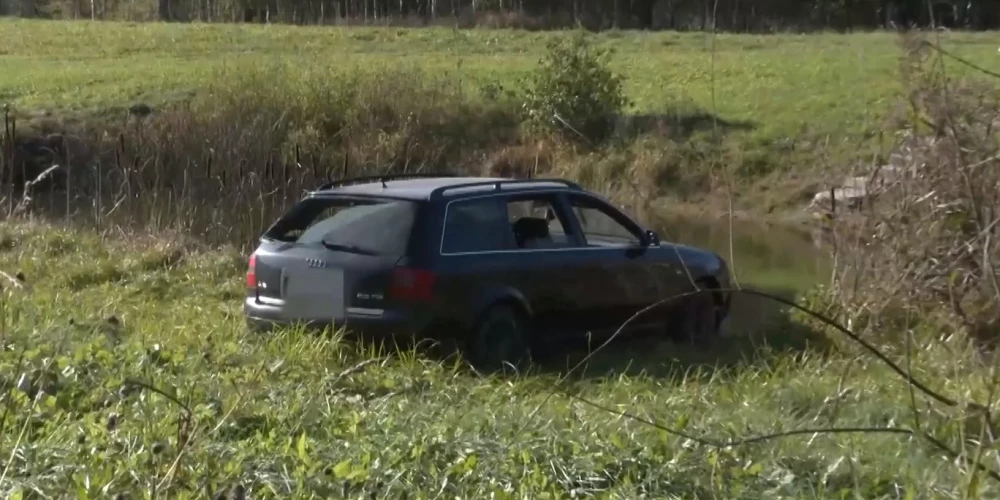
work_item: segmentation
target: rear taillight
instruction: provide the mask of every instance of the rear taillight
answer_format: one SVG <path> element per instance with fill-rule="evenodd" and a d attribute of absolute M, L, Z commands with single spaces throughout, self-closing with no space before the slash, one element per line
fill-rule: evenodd
<path fill-rule="evenodd" d="M 395 299 L 423 301 L 431 300 L 433 297 L 433 289 L 435 281 L 435 275 L 431 272 L 426 270 L 403 267 L 396 267 L 393 272 L 390 288 L 390 296 Z"/>
<path fill-rule="evenodd" d="M 248 288 L 257 288 L 256 265 L 256 255 L 252 254 L 249 259 L 248 265 L 248 269 L 246 275 L 246 282 Z"/>

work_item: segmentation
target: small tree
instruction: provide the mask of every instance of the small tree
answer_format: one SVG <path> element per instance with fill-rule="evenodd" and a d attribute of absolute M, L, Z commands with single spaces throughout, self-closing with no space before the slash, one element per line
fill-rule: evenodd
<path fill-rule="evenodd" d="M 589 142 L 598 143 L 608 136 L 616 116 L 629 104 L 622 87 L 622 77 L 612 72 L 608 65 L 612 51 L 595 47 L 582 34 L 571 38 L 558 38 L 548 43 L 548 53 L 540 60 L 540 66 L 529 83 L 524 106 L 530 125 L 580 140 L 582 135 Z"/>

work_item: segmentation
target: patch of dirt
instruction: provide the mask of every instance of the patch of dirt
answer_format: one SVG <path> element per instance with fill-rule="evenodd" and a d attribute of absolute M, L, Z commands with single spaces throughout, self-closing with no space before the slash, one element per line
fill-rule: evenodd
<path fill-rule="evenodd" d="M 54 165 L 59 165 L 65 168 L 71 168 L 75 165 L 84 165 L 92 160 L 95 153 L 91 145 L 78 137 L 72 135 L 60 133 L 51 133 L 43 135 L 35 135 L 19 134 L 13 138 L 13 145 L 5 148 L 5 164 L 13 167 L 5 172 L 6 180 L 11 181 L 15 188 L 20 188 L 26 182 L 34 179 L 45 170 Z"/>

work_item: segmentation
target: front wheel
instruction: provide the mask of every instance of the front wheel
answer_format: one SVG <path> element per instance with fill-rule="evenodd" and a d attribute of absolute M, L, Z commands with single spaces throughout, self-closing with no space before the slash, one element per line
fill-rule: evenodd
<path fill-rule="evenodd" d="M 709 346 L 717 343 L 721 335 L 721 309 L 711 292 L 705 291 L 690 296 L 681 312 L 677 329 L 672 337 L 683 342 L 699 346 Z M 710 287 L 700 284 L 701 288 L 705 289 Z"/>
<path fill-rule="evenodd" d="M 478 370 L 491 373 L 499 371 L 510 372 L 522 371 L 528 364 L 530 355 L 525 336 L 527 320 L 517 309 L 505 304 L 500 304 L 490 307 L 474 328 L 468 349 L 471 363 Z"/>

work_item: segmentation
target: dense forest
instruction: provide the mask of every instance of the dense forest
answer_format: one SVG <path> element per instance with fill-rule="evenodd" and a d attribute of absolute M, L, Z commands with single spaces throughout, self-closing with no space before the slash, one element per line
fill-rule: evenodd
<path fill-rule="evenodd" d="M 753 32 L 890 29 L 938 27 L 979 30 L 994 29 L 1000 25 L 1000 0 L 0 0 L 0 15 L 44 18 L 143 21 L 280 23 L 311 24 L 434 25 L 501 27 L 544 29 L 579 26 L 596 30 L 616 28 L 630 29 L 715 30 L 733 32 Z"/>

